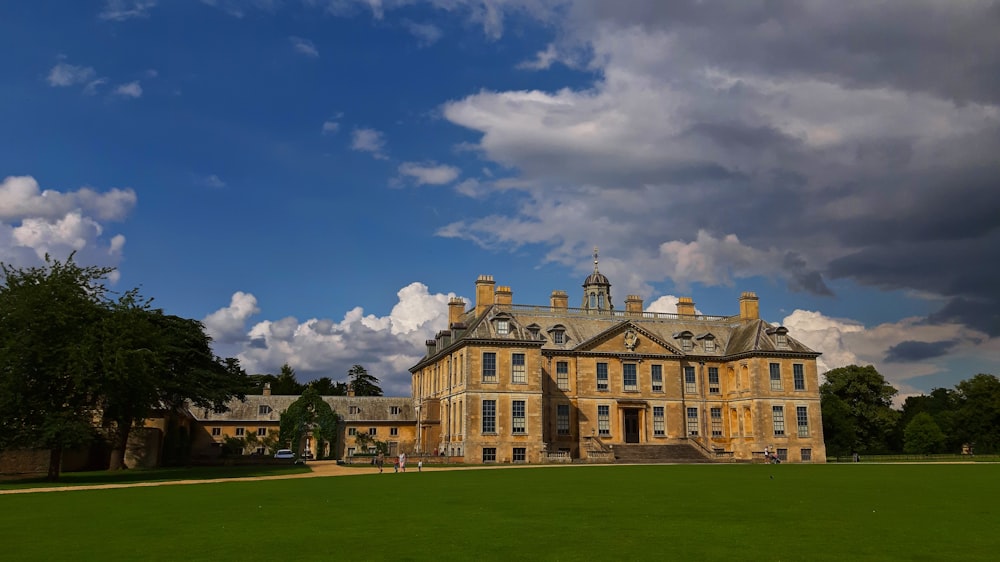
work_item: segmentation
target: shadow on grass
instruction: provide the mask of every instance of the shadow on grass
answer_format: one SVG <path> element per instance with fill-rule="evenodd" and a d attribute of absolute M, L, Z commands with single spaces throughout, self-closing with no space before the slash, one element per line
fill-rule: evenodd
<path fill-rule="evenodd" d="M 60 479 L 56 482 L 47 481 L 44 476 L 30 477 L 0 482 L 0 490 L 45 487 L 73 486 L 166 481 L 223 479 L 246 477 L 254 477 L 306 473 L 312 470 L 306 465 L 290 465 L 264 465 L 185 467 L 146 469 L 133 469 L 113 471 L 68 472 L 60 474 Z"/>

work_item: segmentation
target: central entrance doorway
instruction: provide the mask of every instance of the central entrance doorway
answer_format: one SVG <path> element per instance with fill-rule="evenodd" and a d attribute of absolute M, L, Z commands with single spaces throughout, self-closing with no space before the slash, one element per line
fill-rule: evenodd
<path fill-rule="evenodd" d="M 624 415 L 624 435 L 626 443 L 640 443 L 639 432 L 639 410 L 635 409 L 626 409 L 623 411 Z"/>

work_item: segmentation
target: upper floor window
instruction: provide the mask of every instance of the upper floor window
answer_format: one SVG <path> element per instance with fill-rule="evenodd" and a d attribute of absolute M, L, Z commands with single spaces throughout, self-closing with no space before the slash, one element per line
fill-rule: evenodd
<path fill-rule="evenodd" d="M 714 394 L 720 394 L 720 387 L 719 372 L 718 367 L 708 367 L 708 375 L 709 393 Z"/>
<path fill-rule="evenodd" d="M 637 365 L 634 363 L 625 363 L 622 365 L 623 369 L 623 389 L 626 391 L 638 391 L 637 378 Z"/>
<path fill-rule="evenodd" d="M 771 390 L 782 390 L 782 385 L 780 369 L 780 363 L 770 363 L 769 367 L 770 371 L 770 386 Z"/>
<path fill-rule="evenodd" d="M 537 340 L 539 336 L 540 328 L 537 324 L 532 324 L 526 327 L 528 331 L 532 340 Z"/>
<path fill-rule="evenodd" d="M 391 427 L 390 430 L 390 436 L 398 436 L 398 427 Z"/>
<path fill-rule="evenodd" d="M 697 380 L 694 366 L 684 366 L 684 373 L 685 393 L 697 393 Z"/>
<path fill-rule="evenodd" d="M 772 412 L 773 430 L 775 436 L 784 436 L 785 432 L 784 411 L 783 406 L 772 406 Z"/>
<path fill-rule="evenodd" d="M 793 364 L 793 373 L 794 389 L 798 391 L 805 390 L 804 366 L 801 364 Z"/>
<path fill-rule="evenodd" d="M 368 434 L 371 436 L 376 436 L 377 434 L 377 428 L 375 427 L 369 427 L 368 430 Z"/>
<path fill-rule="evenodd" d="M 512 367 L 511 366 L 512 383 L 526 383 L 525 362 L 525 353 L 513 353 L 511 356 L 511 361 Z"/>
<path fill-rule="evenodd" d="M 265 427 L 261 427 L 257 429 L 257 435 L 260 436 L 266 436 L 267 434 L 268 429 Z"/>
<path fill-rule="evenodd" d="M 651 388 L 653 392 L 663 392 L 663 384 L 662 365 L 653 364 L 655 365 L 651 365 Z"/>
<path fill-rule="evenodd" d="M 703 350 L 707 353 L 712 353 L 716 351 L 716 347 L 715 336 L 711 333 L 705 333 L 696 338 L 703 343 L 702 344 Z"/>
<path fill-rule="evenodd" d="M 496 320 L 496 331 L 498 335 L 505 335 L 509 334 L 510 328 L 508 320 L 504 319 Z"/>
<path fill-rule="evenodd" d="M 258 415 L 266 415 L 271 413 L 272 412 L 272 408 L 268 405 L 259 405 L 258 410 Z"/>
<path fill-rule="evenodd" d="M 560 345 L 565 343 L 565 332 L 561 330 L 557 330 L 552 333 L 553 337 L 553 342 Z"/>
<path fill-rule="evenodd" d="M 780 349 L 783 348 L 788 348 L 788 340 L 787 336 L 788 330 L 785 326 L 781 326 L 774 328 L 770 328 L 765 332 L 769 335 L 773 335 L 774 337 L 775 346 Z"/>
<path fill-rule="evenodd" d="M 356 414 L 360 413 L 360 408 L 357 406 L 350 406 L 349 409 L 349 413 L 352 414 Z"/>
<path fill-rule="evenodd" d="M 605 391 L 608 390 L 608 363 L 596 363 L 597 386 L 597 390 L 601 391 L 601 390 Z"/>
<path fill-rule="evenodd" d="M 348 434 L 349 436 L 353 436 L 357 435 L 357 428 L 353 427 L 349 427 L 348 430 Z"/>
<path fill-rule="evenodd" d="M 240 437 L 245 435 L 245 428 L 241 427 L 237 427 L 239 428 L 236 428 L 236 437 Z"/>
<path fill-rule="evenodd" d="M 496 361 L 496 352 L 484 352 L 482 358 L 482 382 L 497 382 Z"/>
<path fill-rule="evenodd" d="M 398 406 L 391 406 L 390 409 L 390 414 L 392 415 L 396 415 L 400 414 L 401 408 Z"/>
<path fill-rule="evenodd" d="M 568 362 L 562 361 L 556 362 L 557 385 L 560 390 L 569 390 L 568 375 Z"/>

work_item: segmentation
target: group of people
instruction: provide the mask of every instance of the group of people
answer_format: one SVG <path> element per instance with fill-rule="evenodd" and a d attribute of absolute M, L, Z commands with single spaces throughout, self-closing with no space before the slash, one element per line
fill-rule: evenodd
<path fill-rule="evenodd" d="M 402 451 L 394 461 L 394 472 L 406 472 L 407 456 Z M 385 460 L 385 455 L 380 451 L 375 458 L 375 463 L 378 467 L 379 473 L 382 473 Z M 418 472 L 422 470 L 422 461 L 418 461 Z"/>
<path fill-rule="evenodd" d="M 780 464 L 781 461 L 776 452 L 769 447 L 771 446 L 765 446 L 764 451 L 763 450 L 765 462 L 772 464 Z"/>

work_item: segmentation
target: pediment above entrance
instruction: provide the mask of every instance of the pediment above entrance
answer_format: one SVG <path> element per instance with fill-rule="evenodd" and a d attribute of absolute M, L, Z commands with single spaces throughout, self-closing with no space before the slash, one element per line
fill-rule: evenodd
<path fill-rule="evenodd" d="M 641 326 L 632 322 L 623 322 L 599 334 L 578 346 L 577 350 L 586 352 L 645 355 L 684 355 L 681 351 Z"/>

